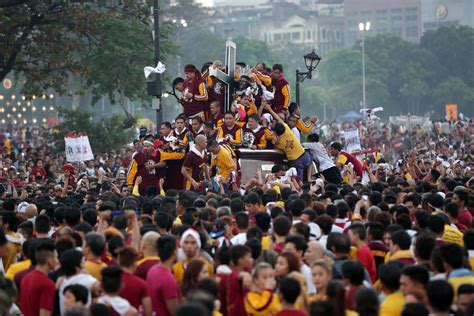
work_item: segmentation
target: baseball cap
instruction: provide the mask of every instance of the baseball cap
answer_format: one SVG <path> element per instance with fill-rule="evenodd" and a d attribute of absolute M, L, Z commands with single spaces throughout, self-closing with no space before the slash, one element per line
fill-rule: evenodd
<path fill-rule="evenodd" d="M 212 239 L 218 238 L 224 235 L 227 225 L 225 221 L 221 220 L 217 220 L 214 224 L 212 228 L 211 232 L 209 235 Z"/>

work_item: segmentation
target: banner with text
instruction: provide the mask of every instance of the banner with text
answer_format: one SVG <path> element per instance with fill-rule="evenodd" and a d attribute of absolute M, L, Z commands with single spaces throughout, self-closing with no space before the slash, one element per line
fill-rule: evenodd
<path fill-rule="evenodd" d="M 89 141 L 87 134 L 70 134 L 65 136 L 66 161 L 71 162 L 81 162 L 91 160 L 95 159 L 94 158 Z"/>

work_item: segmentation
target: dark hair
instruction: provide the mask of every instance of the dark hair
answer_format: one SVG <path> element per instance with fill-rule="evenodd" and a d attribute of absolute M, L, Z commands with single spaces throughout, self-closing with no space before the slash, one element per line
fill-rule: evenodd
<path fill-rule="evenodd" d="M 349 226 L 349 230 L 353 232 L 351 233 L 358 235 L 358 236 L 362 241 L 366 240 L 366 230 L 363 224 L 357 223 L 356 223 Z"/>
<path fill-rule="evenodd" d="M 71 276 L 76 275 L 78 267 L 80 270 L 82 264 L 83 256 L 82 252 L 75 249 L 68 249 L 61 254 L 60 259 L 61 268 L 65 275 L 67 276 Z"/>
<path fill-rule="evenodd" d="M 48 233 L 51 227 L 50 223 L 50 219 L 47 215 L 43 214 L 41 214 L 36 217 L 35 224 L 34 224 L 36 232 L 43 234 L 44 234 Z"/>
<path fill-rule="evenodd" d="M 202 303 L 200 302 L 194 301 L 192 302 L 187 302 L 183 304 L 178 307 L 174 316 L 187 316 L 191 315 L 196 316 L 209 316 L 210 314 L 207 307 Z"/>
<path fill-rule="evenodd" d="M 107 305 L 103 304 L 95 304 L 90 307 L 90 315 L 93 316 L 110 316 L 112 315 L 112 311 L 111 310 Z"/>
<path fill-rule="evenodd" d="M 85 305 L 87 304 L 89 295 L 89 290 L 84 286 L 80 284 L 72 284 L 70 285 L 65 287 L 63 291 L 64 296 L 68 291 L 74 295 L 75 299 L 75 300 L 80 302 Z"/>
<path fill-rule="evenodd" d="M 273 232 L 280 236 L 287 236 L 291 228 L 291 222 L 287 217 L 283 216 L 278 216 L 273 222 Z"/>
<path fill-rule="evenodd" d="M 260 256 L 262 252 L 262 246 L 261 239 L 255 237 L 251 238 L 248 238 L 247 236 L 247 241 L 245 242 L 245 246 L 249 247 L 251 250 L 251 255 L 254 260 L 257 260 Z"/>
<path fill-rule="evenodd" d="M 299 272 L 300 270 L 300 262 L 298 258 L 292 253 L 286 251 L 279 254 L 278 257 L 283 257 L 287 260 L 288 264 L 288 273 L 295 271 Z"/>
<path fill-rule="evenodd" d="M 406 195 L 403 199 L 403 203 L 412 202 L 415 208 L 419 206 L 421 201 L 420 196 L 418 194 L 414 193 L 412 194 Z"/>
<path fill-rule="evenodd" d="M 204 261 L 201 259 L 194 259 L 189 262 L 189 263 L 185 271 L 183 279 L 181 286 L 181 290 L 183 295 L 186 296 L 187 293 L 193 289 L 194 289 L 197 284 L 199 275 L 202 270 L 206 265 Z"/>
<path fill-rule="evenodd" d="M 256 193 L 254 192 L 250 192 L 252 193 L 247 194 L 244 199 L 244 203 L 247 204 L 251 204 L 255 205 L 256 204 L 260 204 L 261 202 L 260 196 Z"/>
<path fill-rule="evenodd" d="M 286 129 L 284 124 L 279 122 L 277 124 L 276 122 L 274 129 L 275 133 L 279 136 L 283 135 Z"/>
<path fill-rule="evenodd" d="M 75 227 L 78 223 L 79 224 L 81 217 L 81 213 L 79 209 L 74 207 L 65 207 L 64 215 L 64 219 L 66 224 L 71 227 Z"/>
<path fill-rule="evenodd" d="M 251 254 L 251 249 L 248 247 L 244 245 L 234 245 L 230 250 L 231 258 L 232 262 L 236 267 L 238 264 L 239 260 L 243 258 L 249 253 Z"/>
<path fill-rule="evenodd" d="M 287 236 L 285 240 L 285 243 L 292 243 L 295 247 L 297 251 L 302 251 L 302 254 L 303 256 L 307 248 L 307 243 L 305 239 L 301 236 L 297 235 L 289 235 L 291 236 Z"/>
<path fill-rule="evenodd" d="M 254 226 L 254 227 L 249 228 L 246 233 L 246 237 L 248 241 L 249 239 L 253 238 L 256 238 L 261 241 L 263 236 L 263 232 L 262 231 L 258 226 Z"/>
<path fill-rule="evenodd" d="M 122 278 L 122 270 L 120 267 L 116 266 L 110 266 L 106 267 L 101 270 L 102 280 L 102 286 L 105 293 L 116 293 L 120 291 Z"/>
<path fill-rule="evenodd" d="M 411 242 L 411 238 L 409 234 L 406 231 L 402 230 L 398 230 L 391 235 L 392 243 L 399 246 L 401 250 L 407 250 L 410 248 Z"/>
<path fill-rule="evenodd" d="M 138 253 L 136 249 L 130 246 L 126 246 L 119 250 L 117 254 L 118 256 L 118 261 L 119 265 L 123 267 L 128 268 L 132 267 L 135 262 L 137 261 L 138 257 Z"/>
<path fill-rule="evenodd" d="M 283 66 L 280 64 L 274 64 L 272 68 L 272 70 L 278 70 L 282 72 L 283 72 Z"/>
<path fill-rule="evenodd" d="M 229 206 L 232 214 L 236 214 L 244 211 L 245 205 L 241 198 L 235 198 L 230 201 L 230 205 Z"/>
<path fill-rule="evenodd" d="M 199 290 L 204 291 L 211 295 L 216 299 L 219 297 L 219 285 L 215 279 L 209 277 L 209 278 L 202 279 L 202 280 L 198 282 L 196 286 L 196 290 Z"/>
<path fill-rule="evenodd" d="M 328 301 L 335 307 L 335 311 L 334 315 L 339 316 L 346 316 L 346 292 L 345 287 L 341 281 L 333 280 L 329 282 L 326 290 L 326 294 L 328 297 Z"/>
<path fill-rule="evenodd" d="M 421 233 L 423 234 L 419 234 L 416 238 L 415 245 L 415 252 L 418 257 L 423 260 L 430 260 L 432 252 L 436 245 L 436 239 L 431 234 L 427 233 Z"/>
<path fill-rule="evenodd" d="M 474 294 L 474 284 L 470 284 L 466 283 L 461 285 L 460 285 L 458 289 L 457 294 L 458 296 L 464 294 Z"/>
<path fill-rule="evenodd" d="M 37 241 L 35 249 L 35 261 L 36 265 L 42 265 L 46 264 L 49 259 L 55 255 L 55 249 L 53 240 L 45 239 L 43 240 Z M 33 259 L 30 257 L 32 261 L 33 264 Z"/>
<path fill-rule="evenodd" d="M 337 233 L 330 233 L 328 238 L 328 240 L 330 236 L 332 241 L 331 243 L 331 247 L 335 249 L 333 250 L 337 253 L 349 254 L 351 246 L 351 242 L 349 237 L 347 234 Z M 333 249 L 328 249 L 331 250 Z"/>
<path fill-rule="evenodd" d="M 464 233 L 463 239 L 466 249 L 470 250 L 474 250 L 474 229 L 472 228 L 467 230 Z"/>
<path fill-rule="evenodd" d="M 281 297 L 282 295 L 284 301 L 290 304 L 294 304 L 299 296 L 301 292 L 301 286 L 299 282 L 295 279 L 288 277 L 284 277 L 280 282 L 280 289 Z"/>
<path fill-rule="evenodd" d="M 343 147 L 341 143 L 337 142 L 332 142 L 334 143 L 331 143 L 330 147 L 336 150 L 341 151 Z"/>
<path fill-rule="evenodd" d="M 455 190 L 454 193 L 455 194 L 459 197 L 459 199 L 465 203 L 466 204 L 468 204 L 469 200 L 469 193 L 466 191 L 462 189 L 457 189 L 459 190 Z"/>
<path fill-rule="evenodd" d="M 432 280 L 427 286 L 427 294 L 429 302 L 433 309 L 437 312 L 448 312 L 453 302 L 454 296 L 454 292 L 453 288 L 450 283 L 444 280 Z"/>
<path fill-rule="evenodd" d="M 456 244 L 452 243 L 447 243 L 440 246 L 441 256 L 443 260 L 443 261 L 451 266 L 452 269 L 458 269 L 463 267 L 464 259 L 463 251 L 462 247 Z"/>
<path fill-rule="evenodd" d="M 327 315 L 335 315 L 335 311 L 333 306 L 330 302 L 317 300 L 318 301 L 313 301 L 310 305 L 310 316 Z"/>
<path fill-rule="evenodd" d="M 365 275 L 364 267 L 359 261 L 353 260 L 348 260 L 344 262 L 343 263 L 341 267 L 343 277 L 349 280 L 350 283 L 354 285 L 362 285 Z"/>
<path fill-rule="evenodd" d="M 169 231 L 172 227 L 174 220 L 173 216 L 168 213 L 161 211 L 157 211 L 154 216 L 154 220 L 156 224 L 159 228 L 166 230 L 164 231 Z"/>
<path fill-rule="evenodd" d="M 441 216 L 437 215 L 431 215 L 428 220 L 428 228 L 436 234 L 442 234 L 444 231 L 445 222 L 443 218 Z"/>
<path fill-rule="evenodd" d="M 307 137 L 307 141 L 310 142 L 319 142 L 319 135 L 315 133 L 311 133 L 313 134 L 309 134 Z"/>
<path fill-rule="evenodd" d="M 423 266 L 419 265 L 413 265 L 411 266 L 407 266 L 403 269 L 401 274 L 406 276 L 409 277 L 412 282 L 422 284 L 425 289 L 426 287 L 429 282 L 429 272 L 427 268 Z"/>
<path fill-rule="evenodd" d="M 249 217 L 247 213 L 243 212 L 237 212 L 239 213 L 235 214 L 235 221 L 238 229 L 248 229 L 249 225 Z"/>
<path fill-rule="evenodd" d="M 326 235 L 330 234 L 331 230 L 332 230 L 333 220 L 329 215 L 326 215 L 325 214 L 318 216 L 316 219 L 316 223 L 320 228 L 322 232 Z"/>
<path fill-rule="evenodd" d="M 157 241 L 157 246 L 158 254 L 161 260 L 161 261 L 165 261 L 172 257 L 177 248 L 177 244 L 176 239 L 173 235 L 164 235 L 166 236 L 161 236 Z"/>
<path fill-rule="evenodd" d="M 459 213 L 459 209 L 457 205 L 454 203 L 450 202 L 445 205 L 445 210 L 447 214 L 451 215 L 451 217 L 456 218 L 458 218 Z"/>
<path fill-rule="evenodd" d="M 369 316 L 379 316 L 379 305 L 380 305 L 378 297 L 374 290 L 369 288 L 361 288 L 356 292 L 355 299 L 355 307 L 356 312 L 360 315 Z"/>
<path fill-rule="evenodd" d="M 401 316 L 430 316 L 429 311 L 426 306 L 422 303 L 409 303 L 405 304 L 402 311 Z"/>
<path fill-rule="evenodd" d="M 86 234 L 93 231 L 92 226 L 87 222 L 81 222 L 75 227 L 74 228 L 76 232 L 84 232 L 82 233 Z"/>
<path fill-rule="evenodd" d="M 268 232 L 271 226 L 271 219 L 270 215 L 266 212 L 259 212 L 255 214 L 255 218 L 256 226 L 257 226 L 264 232 Z"/>
<path fill-rule="evenodd" d="M 402 262 L 396 261 L 392 261 L 387 263 L 380 266 L 378 273 L 380 281 L 386 289 L 387 288 L 389 291 L 394 292 L 398 290 L 400 286 L 400 278 L 401 272 L 404 266 Z"/>
<path fill-rule="evenodd" d="M 4 229 L 0 227 L 0 246 L 3 246 L 7 244 L 8 240 L 7 241 L 6 236 L 3 230 Z"/>
<path fill-rule="evenodd" d="M 103 253 L 105 249 L 106 245 L 106 240 L 104 236 L 104 235 L 95 232 L 91 232 L 87 234 L 86 233 L 85 239 L 86 245 L 90 248 L 93 255 L 97 256 L 101 256 Z"/>
<path fill-rule="evenodd" d="M 369 236 L 371 236 L 372 241 L 378 240 L 382 240 L 383 238 L 384 228 L 382 224 L 378 222 L 370 222 L 368 225 L 368 230 L 367 232 Z"/>

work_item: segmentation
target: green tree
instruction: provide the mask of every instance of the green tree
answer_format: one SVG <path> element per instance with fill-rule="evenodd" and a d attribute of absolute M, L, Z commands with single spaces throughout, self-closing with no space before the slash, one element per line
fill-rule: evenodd
<path fill-rule="evenodd" d="M 466 84 L 461 78 L 450 76 L 445 80 L 438 85 L 433 91 L 433 97 L 434 103 L 437 109 L 443 113 L 445 104 L 452 103 L 458 104 L 458 108 L 459 112 L 463 112 L 465 114 L 472 115 L 474 106 L 474 92 L 471 87 Z"/>
<path fill-rule="evenodd" d="M 150 7 L 147 2 L 128 0 L 121 1 L 118 6 L 106 6 L 105 1 L 89 2 L 12 0 L 0 3 L 0 33 L 2 37 L 0 44 L 0 81 L 13 72 L 17 78 L 24 82 L 21 87 L 21 93 L 28 96 L 39 95 L 48 89 L 53 89 L 61 95 L 78 92 L 83 93 L 91 86 L 95 99 L 102 93 L 111 97 L 112 102 L 116 102 L 116 95 L 139 99 L 144 97 L 145 79 L 137 76 L 144 66 L 154 64 L 153 43 L 151 37 L 152 23 Z M 171 46 L 166 41 L 169 35 L 169 28 L 164 22 L 161 35 L 163 43 L 163 59 L 171 52 Z M 83 80 L 76 80 L 79 76 Z"/>
<path fill-rule="evenodd" d="M 58 111 L 61 118 L 61 123 L 56 127 L 55 132 L 50 136 L 55 145 L 54 147 L 57 152 L 65 151 L 64 136 L 70 133 L 87 133 L 93 153 L 102 153 L 112 149 L 117 149 L 133 140 L 133 132 L 123 129 L 129 124 L 128 119 L 117 115 L 95 121 L 92 113 L 80 110 L 65 109 L 63 108 Z"/>

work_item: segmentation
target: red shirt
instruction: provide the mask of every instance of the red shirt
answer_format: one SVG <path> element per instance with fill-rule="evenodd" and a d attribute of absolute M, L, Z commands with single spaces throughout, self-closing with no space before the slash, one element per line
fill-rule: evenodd
<path fill-rule="evenodd" d="M 143 279 L 144 280 L 148 279 L 147 278 L 148 271 L 155 265 L 159 263 L 161 261 L 158 259 L 149 259 L 142 261 L 137 267 L 135 273 L 135 275 Z"/>
<path fill-rule="evenodd" d="M 374 283 L 375 282 L 377 278 L 377 274 L 375 261 L 372 252 L 368 246 L 366 245 L 365 245 L 359 249 L 358 250 L 356 256 L 359 261 L 363 264 L 368 271 L 372 282 Z"/>
<path fill-rule="evenodd" d="M 53 311 L 56 290 L 54 282 L 46 275 L 38 270 L 34 270 L 24 277 L 21 284 L 20 301 L 21 310 L 25 316 L 35 316 L 39 315 L 41 309 Z"/>
<path fill-rule="evenodd" d="M 466 208 L 463 209 L 463 210 L 459 212 L 458 218 L 457 218 L 459 223 L 467 227 L 467 228 L 471 228 L 472 226 L 472 216 L 468 209 Z"/>
<path fill-rule="evenodd" d="M 141 304 L 143 298 L 149 297 L 149 294 L 147 284 L 144 280 L 132 274 L 127 272 L 122 272 L 122 287 L 119 295 L 123 298 L 127 300 L 134 307 L 138 310 Z"/>
<path fill-rule="evenodd" d="M 227 303 L 227 316 L 248 316 L 244 306 L 244 299 L 247 293 L 246 289 L 243 286 L 241 281 L 239 277 L 240 272 L 238 269 L 234 268 L 229 276 L 227 280 L 227 299 L 226 297 Z"/>
<path fill-rule="evenodd" d="M 307 313 L 299 310 L 283 310 L 273 315 L 274 316 L 307 316 Z"/>
<path fill-rule="evenodd" d="M 169 316 L 171 315 L 168 310 L 166 304 L 166 300 L 179 299 L 180 296 L 179 287 L 170 269 L 169 269 L 159 264 L 152 267 L 149 271 L 147 275 L 147 282 L 152 303 L 153 310 L 156 315 L 165 316 Z"/>

